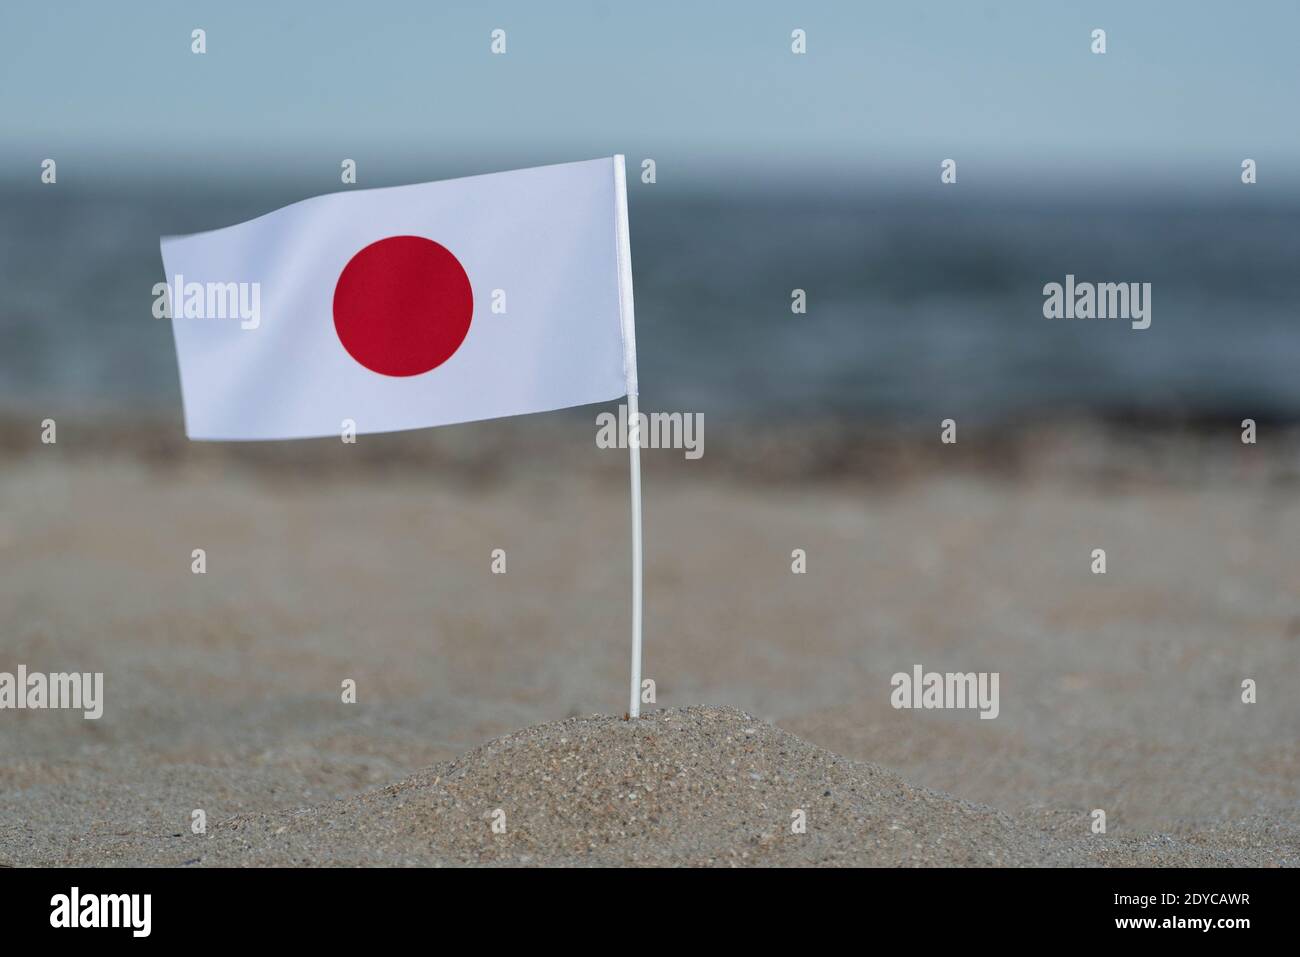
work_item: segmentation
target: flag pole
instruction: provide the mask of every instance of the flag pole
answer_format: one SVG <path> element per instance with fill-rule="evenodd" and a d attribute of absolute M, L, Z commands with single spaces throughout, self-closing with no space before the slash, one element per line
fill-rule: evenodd
<path fill-rule="evenodd" d="M 627 394 L 627 411 L 632 533 L 632 643 L 629 718 L 639 718 L 642 660 L 642 630 L 643 580 L 639 417 L 634 309 L 630 248 L 630 236 L 627 209 L 625 156 L 617 153 L 614 157 L 614 176 L 620 312 Z"/>
<path fill-rule="evenodd" d="M 640 436 L 638 403 L 636 393 L 628 395 L 628 404 L 631 508 L 632 527 L 633 625 L 629 718 L 639 717 L 642 658 L 642 542 L 640 464 Z"/>

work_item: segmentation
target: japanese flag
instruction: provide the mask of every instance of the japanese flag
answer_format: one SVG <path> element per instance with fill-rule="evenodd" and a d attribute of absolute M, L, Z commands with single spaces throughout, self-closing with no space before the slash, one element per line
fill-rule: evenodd
<path fill-rule="evenodd" d="M 551 410 L 636 395 L 634 323 L 623 156 L 409 186 L 342 192 L 311 198 L 235 226 L 161 241 L 168 305 L 176 343 L 187 433 L 192 440 L 244 440 L 339 436 L 351 426 L 357 433 L 394 431 Z"/>

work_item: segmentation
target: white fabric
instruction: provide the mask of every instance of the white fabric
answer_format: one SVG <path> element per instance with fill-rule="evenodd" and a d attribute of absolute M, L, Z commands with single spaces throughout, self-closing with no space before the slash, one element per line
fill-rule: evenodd
<path fill-rule="evenodd" d="M 402 187 L 340 192 L 305 200 L 240 225 L 161 241 L 166 282 L 260 283 L 260 325 L 244 329 L 237 318 L 182 318 L 179 302 L 171 304 L 187 431 L 191 439 L 234 440 L 339 436 L 345 418 L 355 421 L 357 433 L 394 431 L 549 410 L 616 399 L 636 387 L 631 322 L 630 256 L 618 225 L 626 213 L 621 156 Z M 394 377 L 375 373 L 354 360 L 339 340 L 331 313 L 335 286 L 344 265 L 361 249 L 388 236 L 425 236 L 450 250 L 464 267 L 474 293 L 473 317 L 465 341 L 445 363 L 421 375 Z M 495 315 L 491 308 L 494 289 L 506 291 L 507 313 Z"/>

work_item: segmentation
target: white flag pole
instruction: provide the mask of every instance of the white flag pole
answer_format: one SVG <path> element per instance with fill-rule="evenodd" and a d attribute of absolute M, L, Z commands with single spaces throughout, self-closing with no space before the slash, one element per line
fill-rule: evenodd
<path fill-rule="evenodd" d="M 632 615 L 633 626 L 629 716 L 633 718 L 639 717 L 642 658 L 642 537 L 641 514 L 640 464 L 639 447 L 640 439 L 638 403 L 636 394 L 629 394 L 628 399 L 632 543 L 633 606 Z"/>
<path fill-rule="evenodd" d="M 639 718 L 642 657 L 642 540 L 640 462 L 640 440 L 634 309 L 630 247 L 630 235 L 627 210 L 625 157 L 619 153 L 614 159 L 616 226 L 620 311 L 627 393 L 628 446 L 629 450 L 632 533 L 632 646 L 629 718 Z"/>

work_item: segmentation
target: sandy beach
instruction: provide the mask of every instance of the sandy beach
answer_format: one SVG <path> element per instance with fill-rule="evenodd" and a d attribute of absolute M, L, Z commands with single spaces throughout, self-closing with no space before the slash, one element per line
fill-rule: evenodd
<path fill-rule="evenodd" d="M 6 669 L 103 671 L 105 708 L 99 721 L 66 711 L 0 712 L 0 865 L 428 864 L 1293 865 L 1300 861 L 1300 626 L 1294 570 L 1300 566 L 1299 458 L 1293 436 L 1244 449 L 1234 436 L 1088 429 L 1025 436 L 1010 454 L 975 437 L 951 450 L 926 441 L 825 445 L 814 432 L 729 445 L 723 433 L 699 463 L 667 451 L 646 454 L 646 672 L 658 694 L 641 722 L 624 722 L 628 644 L 627 489 L 623 453 L 594 449 L 589 428 L 563 419 L 538 432 L 507 423 L 338 444 L 194 447 L 166 428 L 69 429 L 50 447 L 8 422 L 0 487 L 0 616 Z M 919 664 L 927 670 L 1000 673 L 1000 714 L 992 721 L 970 710 L 898 710 L 890 705 L 890 676 Z M 1106 575 L 1089 571 L 1094 547 L 1108 551 Z M 807 574 L 790 573 L 794 548 L 807 550 Z M 192 549 L 206 549 L 207 574 L 191 573 Z M 494 548 L 507 552 L 507 574 L 491 574 Z M 1257 704 L 1240 700 L 1245 678 L 1258 682 Z M 791 834 L 791 815 L 806 810 L 807 833 Z M 1091 833 L 1093 810 L 1106 811 L 1106 834 Z M 356 681 L 356 703 L 341 701 L 344 680 Z M 506 834 L 491 831 L 494 810 L 505 811 Z M 191 831 L 194 810 L 204 811 L 206 833 Z"/>

